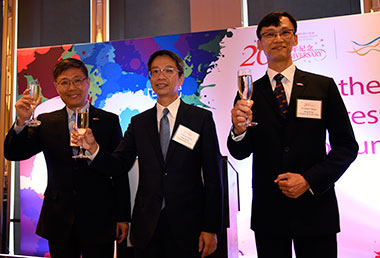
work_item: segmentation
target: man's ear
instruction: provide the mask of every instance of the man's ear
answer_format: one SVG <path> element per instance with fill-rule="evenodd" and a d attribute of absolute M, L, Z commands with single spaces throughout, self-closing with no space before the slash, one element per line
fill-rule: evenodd
<path fill-rule="evenodd" d="M 184 74 L 181 74 L 179 82 L 179 85 L 182 86 L 185 78 Z"/>
<path fill-rule="evenodd" d="M 259 38 L 257 41 L 257 46 L 259 50 L 263 50 L 263 48 L 261 44 L 261 40 Z"/>
<path fill-rule="evenodd" d="M 293 46 L 297 46 L 298 44 L 298 36 L 296 33 L 294 36 L 294 42 Z"/>

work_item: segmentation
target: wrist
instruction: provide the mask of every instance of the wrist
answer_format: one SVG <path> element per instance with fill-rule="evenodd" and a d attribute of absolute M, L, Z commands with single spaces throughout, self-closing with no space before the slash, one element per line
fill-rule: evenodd
<path fill-rule="evenodd" d="M 91 154 L 92 155 L 96 152 L 98 148 L 98 144 L 96 143 L 94 144 L 92 144 L 88 150 Z"/>
<path fill-rule="evenodd" d="M 235 137 L 236 136 L 243 134 L 246 130 L 246 128 L 242 129 L 237 127 L 236 128 L 233 124 L 231 132 L 232 131 Z"/>
<path fill-rule="evenodd" d="M 17 117 L 16 121 L 16 125 L 19 126 L 24 126 L 25 124 L 25 120 L 21 119 L 19 118 L 21 117 Z"/>

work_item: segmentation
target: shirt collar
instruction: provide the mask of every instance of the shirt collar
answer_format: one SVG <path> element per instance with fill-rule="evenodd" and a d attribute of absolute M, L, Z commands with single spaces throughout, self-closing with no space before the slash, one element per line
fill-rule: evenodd
<path fill-rule="evenodd" d="M 66 109 L 68 116 L 69 119 L 72 117 L 75 111 L 76 110 L 72 110 L 66 106 Z M 85 102 L 87 103 L 82 107 L 82 109 L 86 108 L 89 109 L 90 103 L 89 105 L 89 101 Z"/>
<path fill-rule="evenodd" d="M 180 103 L 180 99 L 178 96 L 175 101 L 172 102 L 169 106 L 165 107 L 160 104 L 157 101 L 157 106 L 156 104 L 157 110 L 157 114 L 159 118 L 161 118 L 163 110 L 166 108 L 170 109 L 169 110 L 169 115 L 172 115 L 175 119 L 176 117 Z"/>
<path fill-rule="evenodd" d="M 281 73 L 284 77 L 286 79 L 291 82 L 294 80 L 294 76 L 296 68 L 296 67 L 293 62 L 289 67 L 282 71 Z M 273 81 L 275 74 L 276 76 L 279 72 L 276 71 L 268 67 L 267 73 L 270 80 L 271 81 Z"/>

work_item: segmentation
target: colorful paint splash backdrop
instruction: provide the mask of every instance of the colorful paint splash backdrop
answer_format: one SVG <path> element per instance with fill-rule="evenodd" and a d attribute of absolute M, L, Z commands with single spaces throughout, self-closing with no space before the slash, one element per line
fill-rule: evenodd
<path fill-rule="evenodd" d="M 213 108 L 213 103 L 202 102 L 202 90 L 207 87 L 215 87 L 215 85 L 203 85 L 204 79 L 214 68 L 214 64 L 220 56 L 220 42 L 227 34 L 226 30 L 217 31 L 131 40 L 91 44 L 68 45 L 30 49 L 18 49 L 18 96 L 19 98 L 30 80 L 38 79 L 42 86 L 43 103 L 39 109 L 39 113 L 45 112 L 44 108 L 53 103 L 57 96 L 52 77 L 51 70 L 58 60 L 72 57 L 82 60 L 88 68 L 91 81 L 89 93 L 91 102 L 94 106 L 111 111 L 119 115 L 123 131 L 127 128 L 131 117 L 154 105 L 155 96 L 150 86 L 147 68 L 147 63 L 150 55 L 155 51 L 161 49 L 168 49 L 176 53 L 185 60 L 185 74 L 186 78 L 180 90 L 182 99 L 187 103 L 207 108 Z M 43 256 L 48 254 L 47 242 L 34 234 L 43 197 L 43 189 L 34 190 L 32 180 L 33 173 L 42 173 L 36 170 L 35 161 L 37 157 L 21 162 L 21 250 L 22 254 Z"/>

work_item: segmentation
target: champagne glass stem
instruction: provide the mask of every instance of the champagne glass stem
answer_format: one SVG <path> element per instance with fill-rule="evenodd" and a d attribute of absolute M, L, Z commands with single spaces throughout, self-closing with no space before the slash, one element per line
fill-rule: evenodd
<path fill-rule="evenodd" d="M 32 116 L 31 120 L 35 120 L 35 114 L 34 116 L 35 108 L 34 106 L 32 109 Z"/>

